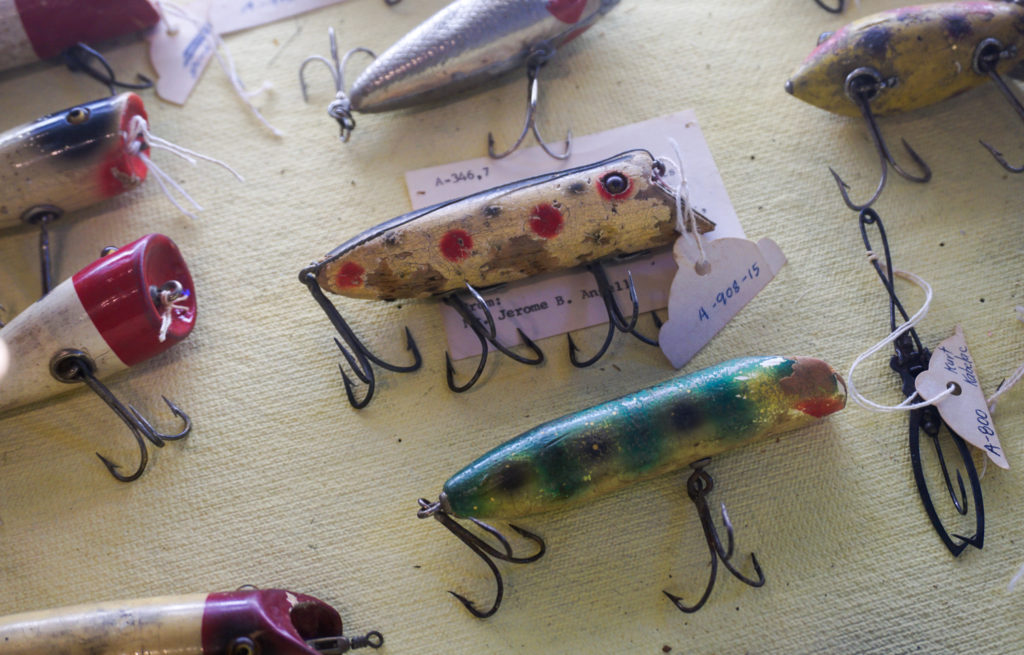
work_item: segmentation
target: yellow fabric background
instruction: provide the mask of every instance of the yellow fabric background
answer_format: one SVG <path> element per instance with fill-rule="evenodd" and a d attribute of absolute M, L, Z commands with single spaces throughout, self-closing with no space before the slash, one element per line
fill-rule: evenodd
<path fill-rule="evenodd" d="M 446 478 L 485 450 L 545 420 L 675 376 L 659 351 L 620 336 L 599 366 L 579 371 L 568 365 L 563 337 L 541 342 L 550 359 L 540 370 L 497 358 L 471 393 L 452 395 L 444 385 L 444 340 L 436 301 L 385 303 L 335 300 L 365 341 L 388 358 L 403 360 L 402 326 L 409 325 L 425 355 L 424 369 L 412 375 L 380 374 L 379 395 L 367 411 L 354 412 L 345 401 L 330 326 L 295 276 L 300 268 L 361 230 L 408 210 L 403 171 L 484 154 L 489 129 L 505 144 L 519 129 L 526 84 L 520 75 L 444 106 L 362 117 L 350 143 L 342 146 L 324 109 L 333 94 L 325 71 L 315 69 L 310 105 L 303 104 L 296 79 L 299 60 L 327 52 L 326 27 L 336 26 L 342 50 L 360 44 L 380 51 L 445 4 L 444 0 L 406 0 L 392 9 L 379 0 L 352 1 L 226 38 L 243 80 L 254 89 L 266 78 L 275 88 L 256 102 L 286 138 L 272 138 L 247 114 L 214 61 L 184 109 L 145 95 L 154 134 L 229 162 L 248 178 L 244 185 L 206 164 L 197 170 L 158 151 L 153 157 L 207 208 L 195 222 L 177 213 L 152 181 L 131 193 L 63 220 L 53 228 L 58 277 L 64 279 L 96 258 L 100 248 L 158 230 L 174 238 L 188 260 L 198 289 L 199 324 L 186 343 L 109 381 L 116 393 L 167 426 L 161 392 L 178 402 L 196 421 L 191 438 L 155 453 L 145 477 L 129 486 L 113 481 L 92 454 L 98 450 L 128 465 L 136 455 L 124 428 L 97 398 L 81 390 L 0 418 L 0 614 L 109 599 L 231 589 L 243 584 L 284 587 L 318 596 L 338 607 L 351 633 L 381 630 L 388 653 L 591 652 L 795 653 L 1014 652 L 1020 645 L 1024 590 L 1008 594 L 1006 584 L 1023 561 L 1024 390 L 1009 392 L 994 415 L 1012 470 L 989 468 L 983 482 L 988 521 L 985 548 L 953 560 L 930 528 L 912 482 L 904 415 L 875 415 L 853 406 L 811 429 L 721 457 L 709 469 L 717 482 L 713 502 L 726 502 L 737 531 L 737 562 L 748 571 L 747 552 L 756 551 L 769 581 L 757 591 L 724 576 L 703 611 L 683 616 L 663 597 L 662 588 L 696 599 L 708 572 L 707 555 L 681 472 L 576 510 L 538 517 L 523 525 L 545 536 L 550 552 L 533 566 L 505 566 L 507 599 L 495 618 L 471 619 L 445 589 L 489 599 L 493 585 L 484 566 L 435 522 L 416 520 L 416 497 L 435 498 Z M 747 354 L 816 354 L 845 372 L 854 357 L 887 333 L 885 292 L 866 262 L 854 215 L 843 206 L 826 167 L 837 167 L 861 199 L 876 181 L 876 160 L 862 122 L 835 117 L 789 97 L 781 86 L 823 31 L 900 3 L 865 1 L 836 18 L 809 1 L 623 0 L 622 4 L 544 70 L 541 129 L 553 141 L 568 125 L 579 135 L 693 107 L 748 236 L 775 238 L 790 260 L 778 277 L 684 369 L 688 371 Z M 1024 327 L 1013 314 L 1022 297 L 1024 178 L 1005 174 L 976 141 L 990 139 L 1014 161 L 1024 158 L 1022 126 L 990 85 L 937 106 L 881 123 L 901 162 L 898 139 L 904 136 L 935 169 L 931 184 L 915 186 L 895 177 L 876 207 L 887 223 L 896 264 L 932 282 L 937 298 L 919 333 L 931 347 L 962 323 L 988 394 L 1024 359 Z M 47 63 L 0 74 L 0 114 L 5 128 L 102 94 L 96 83 Z M 0 233 L 0 295 L 10 317 L 37 297 L 36 232 L 20 228 Z M 859 376 L 865 391 L 880 402 L 899 401 L 897 379 L 880 355 Z M 125 74 L 148 69 L 140 43 L 107 51 L 115 68 Z M 922 295 L 907 284 L 899 289 L 908 306 L 919 307 Z M 595 346 L 604 332 L 599 327 L 581 336 Z"/>

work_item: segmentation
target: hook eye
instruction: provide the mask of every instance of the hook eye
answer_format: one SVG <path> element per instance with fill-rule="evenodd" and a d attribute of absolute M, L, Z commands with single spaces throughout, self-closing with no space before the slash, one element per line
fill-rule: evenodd
<path fill-rule="evenodd" d="M 975 72 L 982 75 L 986 75 L 996 69 L 999 59 L 1003 57 L 1004 47 L 1000 41 L 994 38 L 986 38 L 979 43 L 973 56 L 972 67 Z"/>
<path fill-rule="evenodd" d="M 95 366 L 91 358 L 82 351 L 73 349 L 65 349 L 58 352 L 50 362 L 50 371 L 53 377 L 62 383 L 74 383 L 81 382 L 86 375 L 93 374 L 95 370 Z"/>
<path fill-rule="evenodd" d="M 895 84 L 895 78 L 889 81 L 883 80 L 881 73 L 872 67 L 859 67 L 851 72 L 846 78 L 844 88 L 846 95 L 856 103 L 860 97 L 867 101 L 871 101 L 882 89 Z"/>
<path fill-rule="evenodd" d="M 258 645 L 251 639 L 247 637 L 237 637 L 231 644 L 228 650 L 229 655 L 258 655 L 259 651 Z"/>
<path fill-rule="evenodd" d="M 79 125 L 85 123 L 88 119 L 90 115 L 90 109 L 83 107 L 76 107 L 69 110 L 65 118 L 68 123 L 74 125 Z"/>

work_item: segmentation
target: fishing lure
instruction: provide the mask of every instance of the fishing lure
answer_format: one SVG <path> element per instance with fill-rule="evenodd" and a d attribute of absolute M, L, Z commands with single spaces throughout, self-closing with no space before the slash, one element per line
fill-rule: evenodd
<path fill-rule="evenodd" d="M 486 363 L 488 342 L 516 361 L 537 365 L 545 358 L 536 344 L 520 331 L 522 341 L 534 354 L 533 359 L 518 355 L 496 340 L 493 318 L 475 287 L 491 286 L 585 264 L 593 271 L 610 320 L 605 342 L 596 356 L 582 362 L 576 355 L 577 348 L 569 336 L 571 362 L 578 366 L 589 366 L 607 350 L 615 328 L 653 343 L 635 331 L 638 301 L 630 278 L 633 317 L 627 320 L 620 311 L 599 260 L 672 244 L 676 237 L 676 193 L 664 184 L 665 166 L 647 151 L 634 150 L 585 166 L 529 178 L 399 216 L 352 238 L 298 274 L 349 348 L 336 343 L 357 376 L 369 387 L 362 401 L 355 399 L 350 378 L 341 371 L 350 403 L 357 408 L 364 407 L 372 397 L 374 385 L 373 363 L 391 371 L 406 372 L 418 369 L 422 359 L 407 329 L 407 347 L 414 355 L 414 364 L 400 367 L 381 360 L 364 346 L 322 291 L 355 298 L 391 300 L 446 295 L 443 300 L 455 308 L 481 341 L 481 356 L 474 375 L 466 385 L 454 383 L 454 369 L 447 355 L 447 381 L 452 391 L 465 391 L 477 381 Z M 466 287 L 486 314 L 484 324 L 453 291 Z M 709 232 L 715 224 L 698 214 L 698 231 Z"/>
<path fill-rule="evenodd" d="M 24 613 L 0 618 L 0 642 L 7 655 L 27 655 L 45 652 L 73 655 L 135 655 L 141 653 L 173 653 L 201 655 L 335 655 L 366 646 L 377 650 L 383 643 L 383 636 L 376 630 L 361 636 L 345 637 L 340 614 L 325 602 L 309 595 L 278 589 L 244 589 L 235 591 L 110 602 Z"/>
<path fill-rule="evenodd" d="M 871 205 L 880 195 L 886 183 L 888 164 L 907 180 L 923 183 L 931 178 L 930 168 L 904 139 L 903 145 L 922 173 L 914 176 L 895 162 L 880 133 L 874 116 L 915 110 L 962 93 L 992 79 L 1023 117 L 1024 110 L 1000 75 L 1024 60 L 1024 8 L 1016 2 L 993 1 L 948 3 L 905 7 L 862 18 L 833 33 L 824 33 L 819 39 L 818 46 L 785 84 L 786 91 L 805 102 L 843 116 L 864 115 L 881 162 L 881 178 L 873 195 L 864 204 L 855 204 L 848 195 L 847 186 L 836 172 L 830 169 L 847 206 L 858 211 Z M 1002 166 L 1016 173 L 1024 170 L 1010 166 L 992 145 L 982 142 Z"/>
<path fill-rule="evenodd" d="M 192 427 L 189 417 L 165 396 L 164 400 L 173 414 L 183 421 L 184 428 L 176 434 L 161 434 L 133 407 L 124 405 L 98 380 L 157 355 L 186 338 L 194 327 L 197 309 L 195 290 L 189 270 L 176 245 L 167 236 L 151 234 L 119 249 L 113 250 L 60 284 L 1 329 L 0 335 L 9 350 L 10 368 L 0 388 L 0 413 L 68 390 L 70 383 L 83 382 L 102 398 L 130 429 L 141 451 L 141 462 L 135 473 L 121 474 L 118 466 L 97 452 L 99 458 L 116 479 L 127 482 L 139 478 L 148 463 L 148 454 L 143 436 L 159 448 L 167 441 L 185 438 Z"/>
<path fill-rule="evenodd" d="M 529 104 L 522 133 L 510 149 L 500 154 L 495 151 L 493 135 L 488 135 L 490 157 L 501 158 L 516 150 L 530 130 L 546 153 L 558 159 L 567 159 L 571 149 L 571 133 L 567 136 L 565 152 L 555 154 L 539 135 L 535 121 L 539 92 L 538 71 L 554 56 L 556 49 L 575 38 L 614 7 L 620 0 L 456 0 L 416 28 L 376 58 L 358 78 L 347 93 L 344 88 L 343 70 L 350 56 L 359 51 L 373 56 L 372 51 L 362 48 L 351 49 L 340 62 L 333 28 L 329 32 L 332 60 L 312 55 L 302 63 L 299 75 L 304 99 L 309 100 L 303 72 L 307 63 L 320 60 L 331 70 L 338 97 L 328 106 L 328 114 L 340 123 L 342 141 L 347 141 L 355 125 L 352 112 L 374 113 L 406 108 L 449 98 L 452 94 L 476 87 L 513 70 L 527 69 L 529 88 Z"/>
<path fill-rule="evenodd" d="M 714 585 L 718 561 L 745 583 L 758 587 L 765 581 L 755 557 L 751 556 L 758 579 L 745 578 L 730 562 L 733 540 L 731 525 L 722 507 L 728 546 L 724 549 L 713 526 L 706 498 L 714 483 L 704 469 L 705 459 L 736 447 L 804 426 L 845 407 L 846 389 L 841 377 L 823 361 L 812 358 L 775 356 L 736 359 L 543 424 L 491 450 L 450 478 L 436 502 L 420 499 L 419 518 L 434 517 L 486 562 L 497 580 L 497 596 L 492 608 L 481 612 L 470 599 L 450 591 L 473 614 L 481 619 L 496 613 L 502 599 L 503 585 L 500 573 L 491 558 L 517 563 L 533 562 L 545 553 L 542 538 L 511 524 L 514 531 L 538 544 L 539 552 L 527 557 L 515 557 L 505 536 L 480 520 L 489 518 L 516 519 L 548 511 L 573 507 L 636 483 L 692 465 L 696 469 L 687 483 L 688 495 L 698 507 L 712 559 L 711 579 L 696 606 L 686 606 L 680 597 L 664 592 L 683 611 L 696 611 L 704 604 Z M 465 517 L 501 542 L 501 549 L 494 548 L 454 520 Z"/>
<path fill-rule="evenodd" d="M 50 262 L 47 226 L 60 217 L 133 189 L 142 183 L 150 170 L 172 202 L 181 209 L 167 191 L 167 183 L 179 189 L 178 185 L 154 165 L 148 154 L 151 148 L 161 148 L 183 157 L 196 156 L 223 165 L 219 162 L 167 142 L 149 133 L 147 115 L 142 100 L 135 93 L 126 93 L 72 107 L 0 133 L 0 228 L 25 223 L 40 226 L 40 256 L 44 295 L 53 286 Z"/>

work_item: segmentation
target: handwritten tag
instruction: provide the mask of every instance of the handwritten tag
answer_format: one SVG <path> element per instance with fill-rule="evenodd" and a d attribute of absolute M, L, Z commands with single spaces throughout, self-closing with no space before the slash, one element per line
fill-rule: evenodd
<path fill-rule="evenodd" d="M 687 255 L 690 236 L 684 235 L 678 239 L 673 251 L 678 267 L 678 272 L 672 281 L 668 300 L 669 318 L 660 330 L 659 339 L 660 347 L 675 368 L 683 367 L 741 309 L 770 282 L 786 262 L 785 256 L 776 243 L 767 237 L 755 243 L 746 239 L 729 238 L 716 240 L 706 245 L 706 255 L 711 268 L 702 275 L 698 273 L 692 259 Z"/>
<path fill-rule="evenodd" d="M 269 23 L 337 3 L 342 0 L 219 0 L 211 7 L 210 20 L 218 33 L 222 35 Z"/>
<path fill-rule="evenodd" d="M 211 23 L 207 18 L 211 0 L 200 0 L 185 8 L 185 12 L 192 20 L 173 14 L 167 16 L 171 29 L 161 21 L 149 36 L 151 62 L 158 75 L 155 86 L 157 94 L 164 99 L 180 105 L 184 104 L 216 49 L 216 34 Z"/>
<path fill-rule="evenodd" d="M 993 420 L 989 413 L 984 394 L 980 386 L 961 326 L 957 325 L 953 335 L 940 343 L 931 356 L 928 369 L 918 375 L 915 381 L 915 387 L 921 397 L 927 399 L 934 398 L 947 389 L 950 384 L 956 384 L 960 392 L 940 398 L 935 405 L 943 419 L 954 432 L 969 443 L 984 450 L 995 464 L 1005 469 L 1009 467 L 996 433 Z"/>

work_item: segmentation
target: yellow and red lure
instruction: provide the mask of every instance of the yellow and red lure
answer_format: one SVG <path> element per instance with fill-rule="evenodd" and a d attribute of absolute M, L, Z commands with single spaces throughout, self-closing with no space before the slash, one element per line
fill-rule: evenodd
<path fill-rule="evenodd" d="M 914 160 L 924 172 L 919 176 L 910 175 L 896 164 L 883 141 L 873 116 L 905 112 L 924 107 L 965 92 L 991 79 L 997 82 L 1012 101 L 1019 106 L 1000 75 L 1008 72 L 1024 59 L 1024 7 L 1014 2 L 982 1 L 917 5 L 878 13 L 853 22 L 834 33 L 822 35 L 816 48 L 788 79 L 785 90 L 799 99 L 827 111 L 846 116 L 863 115 L 868 123 L 882 162 L 882 179 L 874 195 L 863 205 L 852 204 L 840 177 L 833 172 L 848 205 L 857 210 L 865 208 L 876 200 L 884 186 L 888 162 L 906 179 L 921 182 L 930 180 L 930 171 L 918 155 L 904 143 Z M 1003 165 L 1009 167 L 995 148 L 984 144 Z"/>
<path fill-rule="evenodd" d="M 806 426 L 845 407 L 846 385 L 829 365 L 816 358 L 769 356 L 736 359 L 543 424 L 499 446 L 456 473 L 445 484 L 437 502 L 420 499 L 420 518 L 432 517 L 441 522 L 488 564 L 498 583 L 497 599 L 490 610 L 478 611 L 472 601 L 451 591 L 471 613 L 481 618 L 492 615 L 500 605 L 504 586 L 492 558 L 519 563 L 534 561 L 544 553 L 542 538 L 512 525 L 516 531 L 540 545 L 540 551 L 529 557 L 514 557 L 506 538 L 480 520 L 487 518 L 517 519 L 548 511 L 572 507 L 639 482 L 693 465 L 697 469 L 688 482 L 688 492 L 698 507 L 712 553 L 712 579 L 696 606 L 685 606 L 679 597 L 666 593 L 684 612 L 699 609 L 710 593 L 719 560 L 739 578 L 756 587 L 764 582 L 758 564 L 754 562 L 760 581 L 749 581 L 730 564 L 732 537 L 727 517 L 728 548 L 723 548 L 711 524 L 710 511 L 704 498 L 713 481 L 703 470 L 702 460 L 739 446 Z M 492 547 L 454 520 L 465 517 L 500 541 L 502 549 Z"/>

